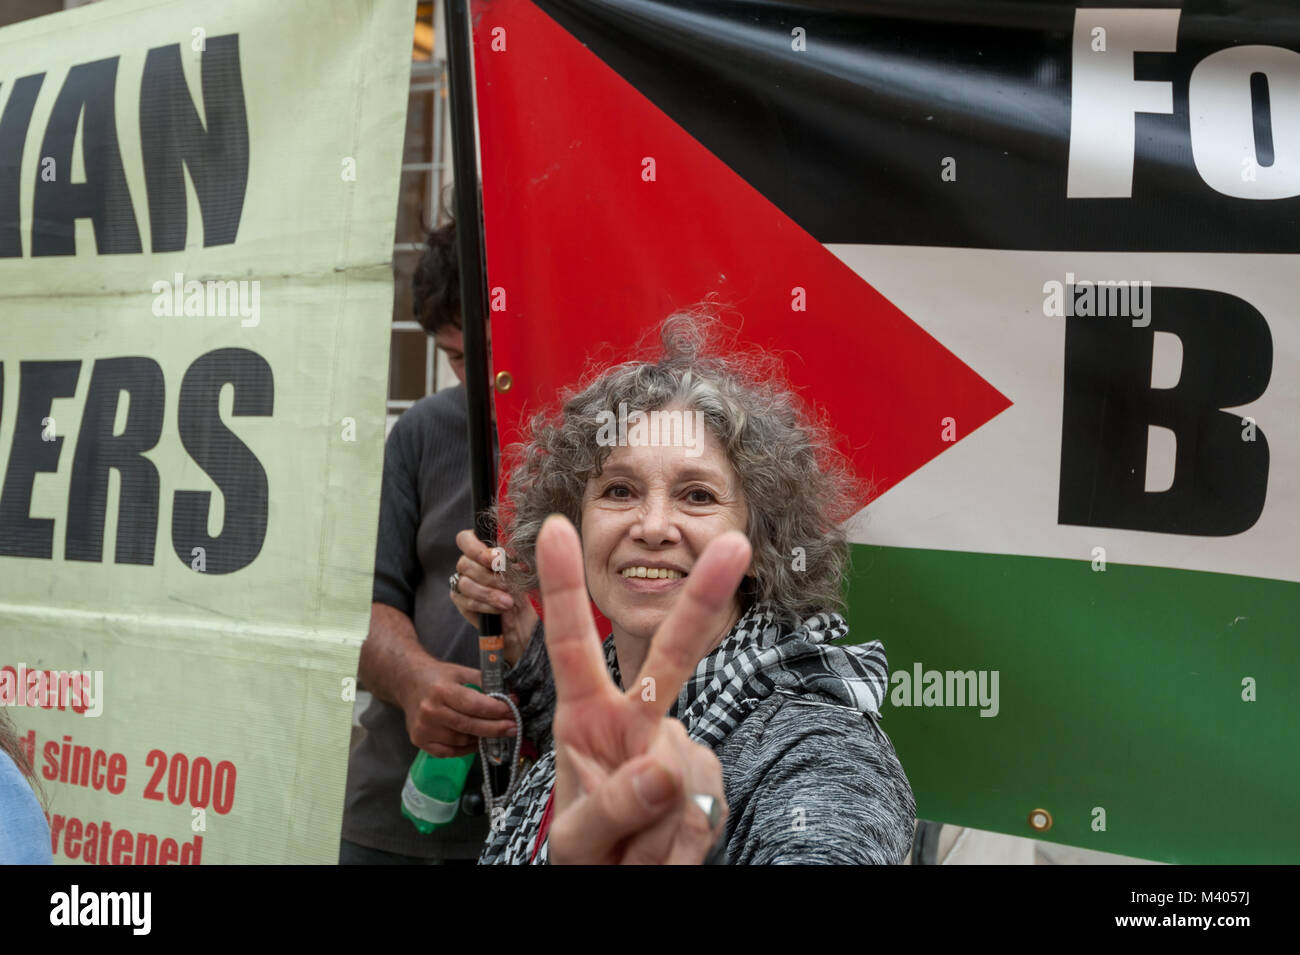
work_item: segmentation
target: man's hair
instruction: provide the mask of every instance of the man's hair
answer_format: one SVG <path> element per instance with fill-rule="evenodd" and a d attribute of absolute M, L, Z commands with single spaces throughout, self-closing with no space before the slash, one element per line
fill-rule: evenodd
<path fill-rule="evenodd" d="M 425 241 L 427 247 L 420 259 L 412 279 L 414 319 L 432 336 L 448 325 L 461 329 L 461 303 L 455 221 L 450 222 L 429 232 Z"/>
<path fill-rule="evenodd" d="M 740 589 L 742 611 L 757 601 L 798 617 L 844 607 L 842 584 L 850 555 L 844 523 L 865 504 L 869 491 L 837 448 L 834 432 L 787 386 L 779 358 L 760 349 L 744 350 L 718 340 L 719 323 L 708 307 L 701 306 L 670 315 L 658 329 L 658 346 L 647 360 L 631 361 L 602 371 L 591 369 L 578 386 L 565 392 L 559 412 L 540 412 L 531 419 L 526 442 L 509 448 L 513 466 L 505 498 L 493 509 L 510 562 L 504 583 L 517 594 L 537 588 L 535 549 L 540 526 L 551 512 L 567 515 L 581 533 L 581 508 L 588 477 L 600 474 L 611 449 L 597 439 L 602 412 L 613 412 L 624 401 L 629 408 L 648 411 L 676 403 L 700 412 L 739 477 L 748 506 L 748 530 L 756 579 L 745 578 Z"/>

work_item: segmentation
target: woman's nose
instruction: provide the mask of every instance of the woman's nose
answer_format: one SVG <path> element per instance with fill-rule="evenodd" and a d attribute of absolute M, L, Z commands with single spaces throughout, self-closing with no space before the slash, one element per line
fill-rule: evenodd
<path fill-rule="evenodd" d="M 677 543 L 680 539 L 680 532 L 676 522 L 676 513 L 665 496 L 654 494 L 647 496 L 638 516 L 637 524 L 632 528 L 632 535 L 652 546 L 657 546 L 667 543 Z"/>

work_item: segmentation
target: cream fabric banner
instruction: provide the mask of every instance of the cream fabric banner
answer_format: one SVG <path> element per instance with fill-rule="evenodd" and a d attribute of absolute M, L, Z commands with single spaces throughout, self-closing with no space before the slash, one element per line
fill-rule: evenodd
<path fill-rule="evenodd" d="M 125 863 L 335 862 L 337 858 L 357 653 L 367 627 L 382 455 L 392 281 L 390 264 L 409 75 L 414 0 L 171 2 L 112 0 L 0 30 L 0 615 L 0 696 L 29 744 L 45 793 L 57 861 Z"/>

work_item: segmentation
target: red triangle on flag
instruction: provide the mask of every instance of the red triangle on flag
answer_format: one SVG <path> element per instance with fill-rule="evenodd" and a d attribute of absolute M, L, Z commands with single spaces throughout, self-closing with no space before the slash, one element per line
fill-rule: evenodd
<path fill-rule="evenodd" d="M 859 474 L 880 495 L 955 443 L 943 438 L 943 419 L 953 418 L 960 441 L 1012 403 L 855 273 L 581 43 L 527 0 L 490 0 L 473 5 L 474 46 L 489 289 L 506 307 L 492 313 L 494 371 L 510 371 L 515 386 L 496 398 L 503 445 L 520 438 L 520 416 L 554 404 L 558 390 L 577 381 L 591 356 L 611 353 L 620 362 L 637 339 L 676 308 L 692 305 L 712 292 L 743 316 L 742 339 L 781 354 L 789 380 L 806 400 L 825 408 Z M 805 291 L 806 311 L 795 311 L 796 288 Z M 773 161 L 780 161 L 780 143 L 773 143 Z"/>

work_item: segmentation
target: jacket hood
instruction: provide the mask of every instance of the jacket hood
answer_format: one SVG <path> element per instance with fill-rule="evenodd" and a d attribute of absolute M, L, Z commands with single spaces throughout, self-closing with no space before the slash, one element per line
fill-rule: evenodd
<path fill-rule="evenodd" d="M 849 633 L 847 621 L 837 612 L 820 612 L 796 622 L 779 614 L 770 605 L 757 604 L 745 612 L 719 646 L 702 660 L 685 684 L 669 714 L 682 720 L 692 738 L 716 747 L 756 706 L 776 692 L 799 697 L 805 701 L 849 708 L 878 719 L 889 681 L 885 652 L 879 640 L 851 646 L 831 645 Z M 622 685 L 612 638 L 606 641 L 606 660 L 616 681 Z"/>

